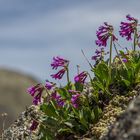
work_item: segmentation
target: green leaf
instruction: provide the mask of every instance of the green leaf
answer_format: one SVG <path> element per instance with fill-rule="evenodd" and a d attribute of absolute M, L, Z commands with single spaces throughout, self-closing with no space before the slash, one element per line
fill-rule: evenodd
<path fill-rule="evenodd" d="M 94 109 L 95 121 L 96 123 L 98 121 L 101 116 L 102 112 L 102 111 L 97 105 Z"/>
<path fill-rule="evenodd" d="M 105 89 L 105 88 L 103 84 L 101 82 L 97 81 L 96 80 L 95 85 L 99 88 L 97 89 L 101 89 L 103 92 Z"/>
<path fill-rule="evenodd" d="M 122 82 L 128 87 L 129 87 L 131 83 L 129 83 L 131 82 L 125 79 L 122 79 Z"/>
<path fill-rule="evenodd" d="M 64 88 L 61 88 L 57 89 L 58 93 L 62 96 L 61 97 L 65 99 L 70 98 L 70 95 L 68 91 Z"/>
<path fill-rule="evenodd" d="M 82 93 L 83 89 L 83 84 L 82 84 L 78 82 L 77 83 L 76 81 L 75 86 L 76 91 L 81 91 Z"/>
<path fill-rule="evenodd" d="M 51 132 L 50 129 L 49 129 L 46 127 L 40 126 L 39 134 L 38 135 L 38 139 L 41 140 L 54 140 L 54 133 Z"/>
<path fill-rule="evenodd" d="M 109 69 L 108 65 L 103 61 L 97 65 L 94 70 L 94 73 L 95 75 L 102 84 L 103 86 L 105 84 L 107 87 L 110 83 L 110 80 Z"/>
<path fill-rule="evenodd" d="M 135 74 L 138 75 L 140 71 L 140 61 L 136 66 L 135 70 Z"/>
<path fill-rule="evenodd" d="M 63 135 L 66 133 L 72 133 L 71 129 L 67 128 L 60 128 L 58 131 L 58 133 L 63 133 Z"/>
<path fill-rule="evenodd" d="M 80 110 L 79 112 L 79 116 L 80 122 L 84 127 L 88 129 L 87 121 L 85 120 L 83 110 Z"/>
<path fill-rule="evenodd" d="M 53 117 L 51 116 L 55 117 L 59 117 L 58 116 L 55 109 L 54 108 L 51 104 L 44 104 L 46 103 L 42 104 L 40 107 L 40 111 L 41 109 L 43 113 L 44 112 L 47 116 Z"/>
<path fill-rule="evenodd" d="M 93 109 L 91 112 L 91 119 L 94 123 L 95 117 L 95 115 Z"/>
<path fill-rule="evenodd" d="M 65 122 L 64 124 L 71 128 L 73 128 L 73 124 L 69 122 Z"/>

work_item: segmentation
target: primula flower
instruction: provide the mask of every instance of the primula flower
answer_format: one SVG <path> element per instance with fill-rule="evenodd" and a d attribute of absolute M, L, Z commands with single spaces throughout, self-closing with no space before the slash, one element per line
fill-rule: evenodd
<path fill-rule="evenodd" d="M 65 59 L 58 56 L 57 57 L 53 57 L 53 62 L 51 63 L 52 69 L 57 69 L 59 67 L 64 67 L 68 65 L 69 61 Z"/>
<path fill-rule="evenodd" d="M 119 32 L 122 37 L 126 37 L 127 40 L 132 40 L 132 33 L 133 35 L 138 25 L 138 20 L 133 17 L 132 17 L 129 15 L 126 16 L 126 17 L 129 22 L 121 22 L 120 31 Z"/>
<path fill-rule="evenodd" d="M 114 30 L 112 25 L 110 25 L 106 22 L 104 22 L 104 26 L 100 26 L 97 32 L 96 33 L 98 40 L 95 41 L 96 45 L 101 46 L 102 46 L 106 47 L 107 45 L 107 41 L 111 35 L 112 36 L 113 36 L 113 41 L 117 40 L 118 39 L 114 36 L 116 35 L 113 35 L 113 29 Z"/>
<path fill-rule="evenodd" d="M 32 86 L 27 89 L 27 91 L 30 95 L 34 97 L 33 102 L 34 105 L 38 105 L 39 102 L 41 102 L 41 98 L 43 90 L 44 89 L 42 85 L 40 84 L 35 85 L 37 86 Z"/>
<path fill-rule="evenodd" d="M 65 100 L 64 100 L 60 98 L 61 99 L 57 100 L 57 103 L 59 107 L 63 107 L 65 104 Z"/>
<path fill-rule="evenodd" d="M 83 71 L 85 72 L 82 72 L 76 76 L 74 78 L 75 83 L 76 82 L 83 83 L 84 84 L 88 74 L 86 73 L 88 72 Z"/>
<path fill-rule="evenodd" d="M 36 130 L 39 124 L 37 121 L 33 120 L 32 125 L 30 127 L 30 131 L 32 131 Z"/>
<path fill-rule="evenodd" d="M 64 67 L 63 69 L 62 69 L 55 74 L 52 74 L 51 77 L 55 79 L 62 79 L 63 75 L 65 74 L 66 70 Z"/>
<path fill-rule="evenodd" d="M 51 90 L 56 84 L 52 82 L 50 82 L 47 80 L 46 79 L 45 87 L 49 90 Z"/>
<path fill-rule="evenodd" d="M 76 95 L 72 95 L 71 101 L 72 105 L 74 108 L 78 108 L 79 106 L 79 100 L 80 94 L 74 94 Z"/>
<path fill-rule="evenodd" d="M 72 90 L 68 90 L 69 93 L 74 94 L 80 93 L 80 91 Z"/>
<path fill-rule="evenodd" d="M 52 99 L 57 100 L 58 100 L 62 97 L 55 91 L 51 94 Z"/>
<path fill-rule="evenodd" d="M 35 85 L 37 86 L 32 86 L 27 89 L 27 92 L 32 96 L 34 96 L 35 93 L 40 90 L 40 84 Z"/>
<path fill-rule="evenodd" d="M 104 48 L 99 49 L 101 50 L 96 49 L 95 54 L 96 55 L 92 56 L 92 60 L 95 60 L 96 62 L 96 60 L 101 58 L 104 52 Z"/>
<path fill-rule="evenodd" d="M 63 107 L 65 104 L 65 100 L 63 99 L 62 98 L 56 91 L 55 92 L 51 94 L 52 99 L 53 99 L 57 102 L 58 106 Z"/>
<path fill-rule="evenodd" d="M 128 61 L 128 59 L 124 58 L 121 60 L 125 63 L 129 62 Z"/>

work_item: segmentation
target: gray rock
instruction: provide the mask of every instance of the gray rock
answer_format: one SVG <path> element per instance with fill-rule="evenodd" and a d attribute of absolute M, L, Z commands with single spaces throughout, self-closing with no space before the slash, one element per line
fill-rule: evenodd
<path fill-rule="evenodd" d="M 131 102 L 127 110 L 121 115 L 117 118 L 116 123 L 112 125 L 112 126 L 109 130 L 108 134 L 104 137 L 103 136 L 102 140 L 140 140 L 140 97 L 139 95 L 136 99 Z M 138 91 L 139 92 L 140 94 L 140 91 Z"/>

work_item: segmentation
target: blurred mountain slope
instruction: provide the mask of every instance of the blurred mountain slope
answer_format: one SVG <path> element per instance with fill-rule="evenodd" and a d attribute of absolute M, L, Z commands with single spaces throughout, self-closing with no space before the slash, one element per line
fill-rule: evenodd
<path fill-rule="evenodd" d="M 6 127 L 8 127 L 16 118 L 19 113 L 25 110 L 26 106 L 30 105 L 32 104 L 32 100 L 30 96 L 30 95 L 27 94 L 26 91 L 28 87 L 37 83 L 37 80 L 29 75 L 23 74 L 20 72 L 16 72 L 12 70 L 2 69 L 0 69 L 0 115 L 3 113 L 5 113 L 4 112 L 8 114 L 6 121 Z M 0 129 L 2 128 L 2 117 L 0 116 Z"/>

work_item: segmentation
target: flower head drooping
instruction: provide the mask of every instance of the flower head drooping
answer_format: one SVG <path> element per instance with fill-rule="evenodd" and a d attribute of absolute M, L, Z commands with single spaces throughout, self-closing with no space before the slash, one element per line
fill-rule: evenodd
<path fill-rule="evenodd" d="M 58 56 L 57 57 L 53 57 L 53 62 L 51 63 L 52 69 L 57 69 L 59 67 L 64 67 L 68 65 L 69 61 L 65 59 Z"/>
<path fill-rule="evenodd" d="M 114 30 L 112 25 L 110 25 L 106 22 L 104 22 L 104 26 L 100 26 L 97 32 L 96 33 L 98 40 L 95 41 L 96 45 L 101 46 L 102 46 L 106 47 L 107 45 L 107 41 L 111 35 L 113 37 L 113 41 L 117 40 L 117 39 L 113 33 L 113 29 Z"/>
<path fill-rule="evenodd" d="M 38 105 L 39 102 L 41 102 L 41 98 L 43 90 L 44 89 L 42 85 L 40 84 L 35 85 L 37 86 L 32 86 L 27 89 L 27 91 L 30 95 L 34 97 L 33 102 L 34 105 Z"/>
<path fill-rule="evenodd" d="M 32 96 L 34 96 L 35 93 L 40 90 L 39 86 L 41 85 L 39 84 L 35 85 L 37 86 L 32 86 L 27 89 L 27 92 Z"/>
<path fill-rule="evenodd" d="M 50 82 L 47 80 L 46 79 L 45 87 L 49 90 L 53 89 L 54 88 L 56 84 L 52 82 Z"/>
<path fill-rule="evenodd" d="M 84 84 L 87 77 L 88 73 L 84 71 L 85 72 L 82 72 L 76 76 L 74 77 L 74 81 L 77 82 Z"/>
<path fill-rule="evenodd" d="M 72 105 L 74 108 L 78 108 L 79 106 L 79 100 L 80 94 L 75 94 L 73 95 L 72 96 L 71 101 Z"/>
<path fill-rule="evenodd" d="M 32 131 L 36 130 L 39 124 L 37 121 L 33 120 L 32 125 L 30 127 L 30 131 Z"/>
<path fill-rule="evenodd" d="M 119 32 L 122 37 L 126 37 L 127 40 L 132 40 L 132 33 L 133 35 L 138 25 L 138 20 L 133 17 L 132 17 L 129 15 L 126 16 L 126 17 L 129 22 L 121 22 L 120 31 Z"/>
<path fill-rule="evenodd" d="M 60 70 L 55 74 L 52 74 L 51 77 L 55 79 L 59 79 L 60 80 L 62 78 L 66 71 L 68 72 L 68 69 L 69 61 L 63 58 L 61 58 L 57 56 L 58 57 L 53 57 L 53 63 L 52 61 L 51 65 L 53 69 L 57 69 L 59 67 L 64 67 Z"/>
<path fill-rule="evenodd" d="M 52 74 L 51 77 L 55 79 L 62 79 L 63 75 L 65 74 L 66 70 L 64 67 L 63 69 L 62 69 L 55 74 Z"/>

